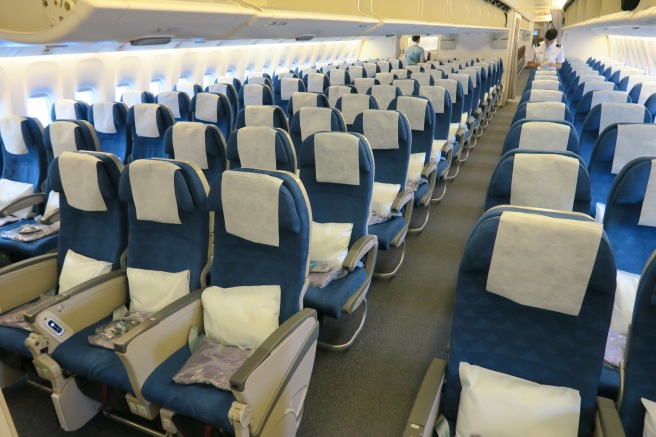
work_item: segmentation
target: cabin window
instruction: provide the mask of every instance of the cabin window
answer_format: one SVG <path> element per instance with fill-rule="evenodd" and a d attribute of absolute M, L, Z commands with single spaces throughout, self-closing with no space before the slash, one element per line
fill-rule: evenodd
<path fill-rule="evenodd" d="M 125 83 L 118 84 L 115 90 L 115 101 L 120 103 L 123 93 L 131 88 L 129 84 Z"/>
<path fill-rule="evenodd" d="M 189 76 L 185 75 L 184 76 L 180 76 L 178 83 L 182 82 L 183 83 L 191 82 L 191 80 Z"/>
<path fill-rule="evenodd" d="M 228 77 L 234 77 L 235 75 L 234 70 L 228 70 L 225 75 Z"/>
<path fill-rule="evenodd" d="M 206 73 L 203 77 L 203 88 L 204 88 L 208 86 L 213 83 L 214 79 L 214 77 L 212 73 Z"/>
<path fill-rule="evenodd" d="M 94 91 L 90 88 L 83 88 L 78 90 L 77 90 L 75 94 L 75 100 L 83 101 L 84 102 L 90 105 L 94 103 L 96 99 Z"/>
<path fill-rule="evenodd" d="M 149 92 L 150 92 L 154 95 L 155 95 L 159 94 L 162 90 L 162 81 L 160 80 L 151 80 L 149 84 Z"/>
<path fill-rule="evenodd" d="M 38 94 L 29 97 L 27 103 L 27 113 L 30 117 L 34 117 L 38 119 L 44 127 L 51 123 L 50 115 L 51 99 L 47 94 Z"/>

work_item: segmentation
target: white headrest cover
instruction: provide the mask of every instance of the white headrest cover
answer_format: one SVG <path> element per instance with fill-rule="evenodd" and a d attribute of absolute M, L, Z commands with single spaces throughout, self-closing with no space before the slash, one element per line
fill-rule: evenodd
<path fill-rule="evenodd" d="M 526 118 L 531 119 L 554 120 L 565 120 L 566 106 L 563 102 L 528 102 L 526 105 Z"/>
<path fill-rule="evenodd" d="M 359 139 L 357 136 L 342 132 L 323 132 L 315 135 L 315 156 L 316 178 L 317 182 L 344 184 L 347 185 L 359 185 L 360 174 L 359 169 Z"/>
<path fill-rule="evenodd" d="M 280 96 L 282 100 L 289 100 L 294 93 L 299 91 L 299 85 L 300 79 L 292 78 L 283 78 L 279 79 L 281 84 L 281 94 Z"/>
<path fill-rule="evenodd" d="M 618 174 L 625 165 L 632 160 L 641 157 L 656 156 L 656 125 L 650 124 L 633 124 L 629 125 L 617 125 L 617 137 L 615 151 L 612 164 L 611 173 Z"/>
<path fill-rule="evenodd" d="M 142 103 L 142 96 L 143 92 L 139 90 L 126 90 L 122 96 L 122 102 L 126 104 L 129 108 L 137 104 Z"/>
<path fill-rule="evenodd" d="M 75 131 L 78 126 L 76 124 L 69 121 L 54 121 L 49 127 L 50 139 L 53 151 L 54 157 L 58 157 L 65 151 L 73 152 L 77 150 L 77 147 L 75 139 Z"/>
<path fill-rule="evenodd" d="M 471 80 L 469 75 L 467 74 L 451 73 L 453 74 L 449 74 L 448 78 L 450 79 L 454 79 L 458 81 L 459 81 L 462 86 L 463 90 L 463 92 L 465 96 L 469 94 L 469 84 Z"/>
<path fill-rule="evenodd" d="M 548 81 L 558 83 L 560 83 L 560 80 L 558 76 L 553 76 L 549 75 L 545 76 L 546 75 L 542 75 L 540 76 L 536 76 L 536 81 L 543 82 Z"/>
<path fill-rule="evenodd" d="M 378 110 L 368 110 L 363 112 L 363 133 L 368 140 L 372 149 L 399 149 L 398 132 L 398 119 L 400 115 L 396 111 Z"/>
<path fill-rule="evenodd" d="M 208 125 L 203 123 L 195 122 L 178 122 L 173 126 L 172 135 L 172 139 L 175 159 L 179 161 L 189 161 L 195 163 L 202 169 L 208 169 L 207 151 L 205 141 L 205 135 Z"/>
<path fill-rule="evenodd" d="M 313 93 L 323 93 L 324 91 L 325 74 L 321 73 L 310 73 L 307 75 L 308 79 L 308 84 L 307 91 Z"/>
<path fill-rule="evenodd" d="M 421 86 L 430 86 L 431 78 L 431 73 L 416 73 L 412 75 L 412 79 L 416 80 L 419 84 Z M 439 76 L 441 79 L 441 73 L 438 72 Z"/>
<path fill-rule="evenodd" d="M 559 123 L 541 122 L 527 122 L 522 125 L 521 129 L 519 145 L 520 150 L 521 149 L 559 151 L 566 151 L 568 146 L 570 131 L 571 127 Z"/>
<path fill-rule="evenodd" d="M 594 91 L 606 90 L 611 91 L 614 89 L 615 85 L 611 82 L 585 82 L 583 85 L 583 95 L 589 92 Z"/>
<path fill-rule="evenodd" d="M 590 108 L 593 108 L 597 105 L 601 103 L 611 102 L 620 103 L 627 103 L 628 97 L 628 93 L 622 91 L 602 90 L 597 91 L 592 91 L 591 104 Z"/>
<path fill-rule="evenodd" d="M 293 112 L 294 114 L 302 108 L 307 107 L 317 107 L 317 96 L 315 93 L 303 92 L 295 92 L 292 96 Z"/>
<path fill-rule="evenodd" d="M 252 242 L 279 247 L 279 192 L 282 180 L 268 175 L 233 171 L 228 170 L 222 174 L 221 195 L 226 231 L 231 234 Z"/>
<path fill-rule="evenodd" d="M 363 67 L 365 69 L 368 78 L 372 78 L 376 75 L 377 69 L 377 64 L 365 63 Z"/>
<path fill-rule="evenodd" d="M 196 84 L 192 82 L 179 82 L 176 86 L 177 91 L 186 93 L 190 98 L 193 98 L 196 94 L 195 90 L 195 86 Z M 158 94 L 158 101 L 159 99 L 159 95 L 161 94 Z"/>
<path fill-rule="evenodd" d="M 71 99 L 59 99 L 55 101 L 55 115 L 58 120 L 66 119 L 73 120 L 77 120 L 77 117 L 75 109 L 77 102 Z"/>
<path fill-rule="evenodd" d="M 101 162 L 98 158 L 88 154 L 82 153 L 78 153 L 64 152 L 58 159 L 59 171 L 64 193 L 69 205 L 79 210 L 91 212 L 98 211 L 107 211 L 107 207 L 99 187 L 97 164 Z"/>
<path fill-rule="evenodd" d="M 380 85 L 389 85 L 394 81 L 396 76 L 394 74 L 390 73 L 377 73 L 375 77 L 375 79 L 379 80 Z"/>
<path fill-rule="evenodd" d="M 264 105 L 264 85 L 256 84 L 248 84 L 243 86 L 242 90 L 243 94 L 244 107 L 251 105 Z"/>
<path fill-rule="evenodd" d="M 160 136 L 160 133 L 157 124 L 157 111 L 159 108 L 159 104 L 144 104 L 140 103 L 133 106 L 137 136 L 156 138 Z"/>
<path fill-rule="evenodd" d="M 199 93 L 196 95 L 195 114 L 195 118 L 207 122 L 218 123 L 218 112 L 219 96 L 211 93 Z"/>
<path fill-rule="evenodd" d="M 580 83 L 583 79 L 583 77 L 595 76 L 599 76 L 599 72 L 595 70 L 591 69 L 582 69 L 584 70 L 579 70 L 575 72 L 575 76 L 578 77 Z"/>
<path fill-rule="evenodd" d="M 251 79 L 260 78 L 264 78 L 264 72 L 250 72 L 248 76 L 249 82 Z"/>
<path fill-rule="evenodd" d="M 416 80 L 412 79 L 400 79 L 398 80 L 394 80 L 392 83 L 393 86 L 397 86 L 401 91 L 403 96 L 411 96 L 414 92 Z"/>
<path fill-rule="evenodd" d="M 377 61 L 376 63 L 382 73 L 388 73 L 391 69 L 391 64 L 387 61 Z"/>
<path fill-rule="evenodd" d="M 640 83 L 651 82 L 656 82 L 656 76 L 634 75 L 630 75 L 628 81 L 627 88 L 627 92 L 630 92 L 633 88 L 636 85 Z"/>
<path fill-rule="evenodd" d="M 302 142 L 311 135 L 321 131 L 331 131 L 332 122 L 332 109 L 328 108 L 314 108 L 306 107 L 300 109 L 300 118 L 301 136 Z"/>
<path fill-rule="evenodd" d="M 94 127 L 97 132 L 108 134 L 114 134 L 117 132 L 114 120 L 114 102 L 99 102 L 93 104 L 92 108 L 94 124 Z"/>
<path fill-rule="evenodd" d="M 16 155 L 26 154 L 29 153 L 22 132 L 22 122 L 25 121 L 25 117 L 16 116 L 8 116 L 0 119 L 0 133 L 5 149 L 10 153 Z"/>
<path fill-rule="evenodd" d="M 440 86 L 420 86 L 419 95 L 430 99 L 434 107 L 436 114 L 441 114 L 445 112 L 445 99 L 447 91 L 446 89 Z"/>
<path fill-rule="evenodd" d="M 530 91 L 530 101 L 539 102 L 561 102 L 564 94 L 560 91 L 553 90 L 539 89 L 535 89 Z"/>
<path fill-rule="evenodd" d="M 346 85 L 346 70 L 334 69 L 330 71 L 330 85 L 334 86 L 337 85 Z"/>
<path fill-rule="evenodd" d="M 371 89 L 371 95 L 377 99 L 379 105 L 379 109 L 386 110 L 389 106 L 393 99 L 397 97 L 397 87 L 390 85 L 374 85 Z"/>
<path fill-rule="evenodd" d="M 175 173 L 180 168 L 171 163 L 161 160 L 154 160 L 143 159 L 132 162 L 129 167 L 130 175 L 130 183 L 137 216 L 138 220 L 172 224 L 181 224 L 175 192 L 175 185 L 174 181 Z"/>
<path fill-rule="evenodd" d="M 173 114 L 174 118 L 181 118 L 179 103 L 179 93 L 187 91 L 170 91 L 168 92 L 160 92 L 157 96 L 157 102 L 170 108 Z M 180 84 L 178 84 L 179 89 Z"/>
<path fill-rule="evenodd" d="M 229 76 L 218 76 L 216 80 L 217 84 L 229 84 L 234 86 L 234 78 Z"/>
<path fill-rule="evenodd" d="M 624 69 L 620 70 L 619 75 L 619 79 L 621 80 L 628 76 L 633 75 L 643 75 L 645 74 L 644 70 L 638 69 L 626 68 L 628 69 Z"/>
<path fill-rule="evenodd" d="M 513 212 L 504 212 L 500 219 L 487 281 L 487 290 L 523 305 L 578 316 L 594 266 L 603 231 L 601 224 L 594 222 L 552 218 L 538 215 Z"/>
<path fill-rule="evenodd" d="M 642 84 L 641 91 L 638 100 L 637 104 L 644 104 L 646 102 L 648 98 L 655 94 L 656 94 L 656 82 L 646 82 Z"/>
<path fill-rule="evenodd" d="M 363 78 L 364 68 L 360 66 L 351 66 L 347 68 L 352 81 L 358 78 Z"/>
<path fill-rule="evenodd" d="M 451 79 L 440 79 L 435 81 L 435 86 L 440 86 L 446 89 L 449 93 L 451 100 L 452 104 L 455 104 L 457 101 L 457 93 L 458 81 Z"/>
<path fill-rule="evenodd" d="M 647 185 L 640 216 L 638 224 L 642 226 L 647 226 L 656 227 L 656 160 L 651 160 L 651 166 L 650 173 Z"/>
<path fill-rule="evenodd" d="M 335 108 L 338 99 L 347 94 L 351 94 L 351 87 L 342 85 L 335 86 L 330 86 L 328 89 L 328 94 L 329 104 L 331 108 Z"/>
<path fill-rule="evenodd" d="M 375 79 L 373 78 L 356 78 L 358 79 L 354 79 L 353 83 L 357 90 L 359 94 L 366 94 L 370 88 L 374 86 L 375 84 Z"/>
<path fill-rule="evenodd" d="M 347 94 L 342 97 L 341 111 L 346 124 L 353 124 L 356 116 L 366 110 L 370 110 L 370 102 L 371 96 L 359 94 Z"/>
<path fill-rule="evenodd" d="M 588 76 L 581 76 L 579 79 L 579 86 L 581 83 L 600 82 L 606 82 L 606 80 L 604 76 L 599 76 L 592 75 Z"/>
<path fill-rule="evenodd" d="M 559 82 L 550 80 L 536 80 L 532 82 L 532 90 L 559 90 L 560 84 Z"/>
<path fill-rule="evenodd" d="M 410 71 L 413 75 L 414 77 L 414 74 L 417 74 L 422 72 L 422 68 L 421 67 L 417 65 L 412 65 L 414 66 L 408 66 L 407 65 L 406 70 Z"/>
<path fill-rule="evenodd" d="M 396 110 L 405 114 L 408 119 L 410 126 L 412 130 L 423 131 L 425 126 L 426 116 L 426 112 L 428 100 L 421 98 L 402 96 L 397 98 L 397 106 Z"/>
<path fill-rule="evenodd" d="M 269 105 L 252 105 L 245 108 L 245 126 L 261 126 L 273 128 L 274 126 L 274 114 L 276 107 Z"/>
<path fill-rule="evenodd" d="M 240 162 L 242 167 L 253 168 L 267 170 L 276 170 L 276 132 L 274 128 L 258 126 L 260 127 L 245 127 L 237 130 L 237 146 Z"/>
<path fill-rule="evenodd" d="M 536 76 L 557 76 L 557 71 L 553 70 L 540 70 L 536 71 Z"/>
<path fill-rule="evenodd" d="M 543 154 L 519 153 L 514 155 L 514 162 L 511 185 L 510 204 L 529 207 L 543 208 L 568 211 L 572 211 L 575 197 L 579 170 L 579 163 L 578 159 L 555 154 Z"/>
<path fill-rule="evenodd" d="M 644 123 L 645 108 L 643 105 L 624 103 L 601 103 L 601 111 L 599 133 L 603 132 L 603 130 L 611 124 L 616 123 Z"/>
<path fill-rule="evenodd" d="M 253 76 L 253 74 L 250 74 L 248 78 L 248 84 L 253 84 L 266 85 L 267 83 L 267 78 L 264 77 L 260 75 L 261 76 Z"/>
<path fill-rule="evenodd" d="M 409 77 L 410 73 L 408 70 L 404 69 L 394 69 L 390 71 L 390 75 L 391 74 L 395 75 L 398 79 L 405 79 Z"/>
<path fill-rule="evenodd" d="M 228 85 L 232 85 L 232 83 L 228 84 L 229 83 L 215 83 L 217 84 L 212 84 L 208 85 L 208 92 L 213 93 L 219 93 L 228 95 L 227 94 L 227 89 Z M 157 96 L 161 95 L 161 93 Z"/>

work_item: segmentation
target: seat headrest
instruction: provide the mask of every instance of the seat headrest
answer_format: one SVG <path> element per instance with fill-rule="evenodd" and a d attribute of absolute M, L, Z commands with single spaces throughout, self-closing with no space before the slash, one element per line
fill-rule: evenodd
<path fill-rule="evenodd" d="M 616 123 L 645 123 L 645 106 L 631 103 L 600 103 L 600 110 L 599 133 L 603 132 L 604 129 L 610 125 Z M 607 91 L 597 91 L 594 93 L 603 93 Z"/>
<path fill-rule="evenodd" d="M 76 108 L 78 104 L 75 100 L 69 99 L 58 99 L 54 102 L 55 116 L 56 120 L 77 120 L 78 118 Z"/>
<path fill-rule="evenodd" d="M 432 102 L 434 109 L 437 114 L 440 114 L 444 113 L 447 106 L 447 94 L 448 92 L 446 88 L 439 86 L 425 86 L 421 85 L 419 91 L 419 95 L 428 98 Z M 448 102 L 448 106 L 452 105 L 449 98 Z"/>
<path fill-rule="evenodd" d="M 195 163 L 199 168 L 204 170 L 209 168 L 208 163 L 206 140 L 206 133 L 207 129 L 214 126 L 196 122 L 178 122 L 171 127 L 172 132 L 171 136 L 174 155 L 177 161 L 187 161 Z"/>
<path fill-rule="evenodd" d="M 535 91 L 538 90 L 552 90 L 556 91 L 560 89 L 560 84 L 558 81 L 546 80 L 534 80 L 531 84 L 531 89 Z"/>
<path fill-rule="evenodd" d="M 144 95 L 143 91 L 137 90 L 126 90 L 121 97 L 121 101 L 127 105 L 130 108 L 137 104 L 144 103 L 143 97 Z"/>
<path fill-rule="evenodd" d="M 370 145 L 373 150 L 382 149 L 398 149 L 400 146 L 400 141 L 407 141 L 405 130 L 399 127 L 403 122 L 401 113 L 396 111 L 386 110 L 367 110 L 356 117 L 356 121 L 362 116 L 363 130 L 363 135 L 367 138 Z"/>
<path fill-rule="evenodd" d="M 338 100 L 343 96 L 351 93 L 354 91 L 352 87 L 344 85 L 331 85 L 327 90 L 328 97 L 329 101 L 330 108 L 335 108 Z"/>
<path fill-rule="evenodd" d="M 433 78 L 432 73 L 413 73 L 412 78 L 413 79 L 418 83 L 420 87 L 423 86 L 431 86 L 433 83 Z M 441 72 L 433 72 L 441 78 L 442 77 Z"/>
<path fill-rule="evenodd" d="M 360 185 L 360 137 L 349 133 L 341 132 L 321 132 L 314 135 L 314 147 L 316 178 L 317 182 L 342 184 L 349 185 Z"/>
<path fill-rule="evenodd" d="M 402 96 L 396 98 L 396 110 L 401 112 L 407 116 L 411 129 L 417 131 L 424 131 L 427 122 L 431 126 L 434 124 L 432 119 L 433 115 L 428 110 L 429 99 L 422 97 L 416 97 Z"/>
<path fill-rule="evenodd" d="M 302 92 L 306 89 L 301 79 L 295 78 L 279 78 L 280 86 L 280 98 L 283 100 L 289 100 L 295 92 Z"/>
<path fill-rule="evenodd" d="M 458 95 L 458 87 L 462 88 L 457 80 L 453 79 L 447 79 L 436 79 L 434 85 L 439 86 L 445 88 L 449 93 L 452 103 L 456 103 Z"/>
<path fill-rule="evenodd" d="M 117 133 L 115 115 L 115 106 L 118 103 L 110 102 L 97 102 L 92 105 L 93 122 L 95 130 L 98 132 L 108 134 L 113 134 Z"/>
<path fill-rule="evenodd" d="M 347 71 L 338 69 L 334 69 L 330 71 L 329 80 L 330 78 L 330 85 L 333 86 L 346 85 L 347 83 Z"/>
<path fill-rule="evenodd" d="M 304 92 L 296 92 L 292 94 L 291 102 L 293 108 L 293 112 L 292 116 L 298 112 L 301 108 L 308 107 L 318 107 L 319 103 L 318 102 L 320 98 L 316 93 Z"/>
<path fill-rule="evenodd" d="M 397 79 L 392 82 L 392 85 L 400 89 L 403 96 L 412 96 L 418 88 L 418 83 L 413 79 Z"/>
<path fill-rule="evenodd" d="M 356 94 L 346 94 L 341 97 L 341 102 L 340 107 L 346 124 L 352 125 L 356 116 L 366 110 L 373 109 L 372 105 L 373 97 L 368 95 Z"/>
<path fill-rule="evenodd" d="M 520 136 L 518 145 L 520 149 L 560 151 L 566 151 L 568 146 L 569 139 L 571 131 L 571 127 L 567 125 L 558 123 L 537 121 L 532 121 L 521 124 L 520 128 Z"/>
<path fill-rule="evenodd" d="M 353 84 L 357 90 L 359 94 L 367 94 L 372 87 L 376 84 L 377 80 L 373 78 L 357 78 L 353 80 Z"/>
<path fill-rule="evenodd" d="M 174 118 L 181 118 L 180 101 L 181 98 L 189 102 L 189 97 L 191 94 L 192 98 L 196 93 L 189 94 L 185 91 L 170 91 L 166 92 L 160 92 L 157 96 L 156 100 L 158 104 L 166 105 L 172 112 Z"/>
<path fill-rule="evenodd" d="M 618 174 L 626 164 L 637 158 L 643 157 L 656 156 L 656 125 L 652 124 L 618 124 L 616 127 L 617 132 L 616 136 L 615 151 L 613 158 L 611 170 L 611 174 Z"/>
<path fill-rule="evenodd" d="M 134 113 L 135 127 L 137 135 L 143 137 L 156 138 L 161 136 L 160 130 L 158 124 L 158 111 L 161 105 L 157 104 L 137 103 L 131 109 Z"/>
<path fill-rule="evenodd" d="M 56 165 L 59 175 L 58 181 L 55 175 L 52 180 L 52 189 L 58 192 L 63 192 L 68 204 L 72 207 L 81 211 L 94 212 L 108 211 L 104 198 L 114 198 L 116 187 L 112 188 L 107 172 L 102 161 L 95 154 L 83 152 L 71 152 L 65 151 L 57 158 Z M 122 163 L 111 160 L 112 164 L 117 166 L 120 172 L 123 168 Z"/>
<path fill-rule="evenodd" d="M 239 160 L 243 168 L 252 168 L 264 170 L 276 170 L 277 166 L 277 130 L 271 127 L 256 126 L 254 127 L 245 127 L 237 130 L 236 135 L 237 146 L 235 150 L 229 149 L 228 159 L 233 160 Z M 237 152 L 236 156 L 232 156 L 235 151 Z"/>
<path fill-rule="evenodd" d="M 522 305 L 553 311 L 575 316 L 579 314 L 597 257 L 603 233 L 602 225 L 593 221 L 554 218 L 540 215 L 506 211 L 501 214 L 488 274 L 486 289 L 490 292 L 504 297 Z"/>
<path fill-rule="evenodd" d="M 9 153 L 16 155 L 20 155 L 29 153 L 26 144 L 26 135 L 29 135 L 28 129 L 23 127 L 26 121 L 25 117 L 13 116 L 0 118 L 0 135 L 2 139 L 5 150 Z"/>
<path fill-rule="evenodd" d="M 245 126 L 264 126 L 274 128 L 274 118 L 277 107 L 269 105 L 252 105 L 246 107 L 243 109 L 244 113 Z"/>
<path fill-rule="evenodd" d="M 388 109 L 389 105 L 396 97 L 401 95 L 401 92 L 398 87 L 391 85 L 373 85 L 370 90 L 371 95 L 376 98 L 379 104 L 379 108 L 383 110 Z"/>
<path fill-rule="evenodd" d="M 82 141 L 82 136 L 78 133 L 79 125 L 69 121 L 54 121 L 48 126 L 47 130 L 54 157 L 59 157 L 64 151 L 73 152 L 79 149 L 84 149 L 86 148 L 83 144 L 78 144 L 78 138 Z"/>
<path fill-rule="evenodd" d="M 195 112 L 194 117 L 199 120 L 212 123 L 217 123 L 219 119 L 219 116 L 223 115 L 223 109 L 220 103 L 220 95 L 212 93 L 201 92 L 195 96 Z"/>
<path fill-rule="evenodd" d="M 394 80 L 398 78 L 396 75 L 392 73 L 378 73 L 375 75 L 375 79 L 382 85 L 391 85 Z"/>
<path fill-rule="evenodd" d="M 529 119 L 554 120 L 564 120 L 566 116 L 566 104 L 561 102 L 527 102 L 525 105 L 526 118 Z"/>
<path fill-rule="evenodd" d="M 582 87 L 582 96 L 592 91 L 609 90 L 615 90 L 615 84 L 611 82 L 585 82 L 578 87 Z"/>
<path fill-rule="evenodd" d="M 326 75 L 322 73 L 308 73 L 306 77 L 307 77 L 307 92 L 314 93 L 323 93 L 327 79 Z"/>
<path fill-rule="evenodd" d="M 529 97 L 530 101 L 537 102 L 562 102 L 564 96 L 563 92 L 556 90 L 538 89 L 534 89 L 530 91 Z"/>
<path fill-rule="evenodd" d="M 232 88 L 232 92 L 236 94 L 236 91 L 231 83 L 217 83 L 215 84 L 211 84 L 207 86 L 206 92 L 217 94 L 226 94 L 230 93 L 229 88 Z"/>
<path fill-rule="evenodd" d="M 242 86 L 243 100 L 244 107 L 251 105 L 262 105 L 266 102 L 264 101 L 265 89 L 265 85 L 259 84 L 250 83 Z"/>
<path fill-rule="evenodd" d="M 314 108 L 306 107 L 300 109 L 297 116 L 300 121 L 300 132 L 302 141 L 303 141 L 312 134 L 323 131 L 332 131 L 333 111 L 331 108 Z"/>
<path fill-rule="evenodd" d="M 197 91 L 201 88 L 198 84 L 191 82 L 178 82 L 175 87 L 175 90 L 181 92 L 186 93 L 190 98 L 194 97 L 197 93 Z"/>
<path fill-rule="evenodd" d="M 591 92 L 590 108 L 594 108 L 598 104 L 609 102 L 622 103 L 627 103 L 629 97 L 628 93 L 623 91 L 605 90 L 597 90 Z"/>
<path fill-rule="evenodd" d="M 463 93 L 466 97 L 469 93 L 470 85 L 472 83 L 471 80 L 470 76 L 467 74 L 455 73 L 451 73 L 448 77 L 449 79 L 453 79 L 458 81 L 461 85 L 463 89 Z"/>

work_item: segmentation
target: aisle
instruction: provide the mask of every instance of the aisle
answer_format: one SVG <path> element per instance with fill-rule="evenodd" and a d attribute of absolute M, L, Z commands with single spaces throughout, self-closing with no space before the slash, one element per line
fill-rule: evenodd
<path fill-rule="evenodd" d="M 457 271 L 467 238 L 473 225 L 483 211 L 485 193 L 493 170 L 499 160 L 502 145 L 517 107 L 517 100 L 509 102 L 498 111 L 455 181 L 449 185 L 447 193 L 441 204 L 432 207 L 429 224 L 421 234 L 410 234 L 407 239 L 406 259 L 398 275 L 392 280 L 374 280 L 368 295 L 369 314 L 364 331 L 351 349 L 343 353 L 319 350 L 305 407 L 304 417 L 298 435 L 302 437 L 356 436 L 377 437 L 401 435 L 425 370 L 434 357 L 445 358 L 450 331 Z M 523 71 L 517 88 L 523 90 L 528 73 Z"/>

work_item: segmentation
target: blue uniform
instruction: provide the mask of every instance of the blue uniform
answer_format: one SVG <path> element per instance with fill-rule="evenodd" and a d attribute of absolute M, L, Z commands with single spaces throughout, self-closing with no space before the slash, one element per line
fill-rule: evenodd
<path fill-rule="evenodd" d="M 424 58 L 424 50 L 416 44 L 412 44 L 406 49 L 405 56 L 408 61 L 408 65 L 417 65 L 420 61 L 421 58 Z"/>

